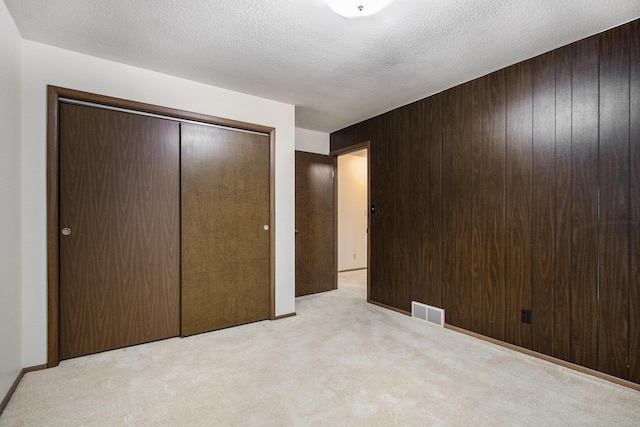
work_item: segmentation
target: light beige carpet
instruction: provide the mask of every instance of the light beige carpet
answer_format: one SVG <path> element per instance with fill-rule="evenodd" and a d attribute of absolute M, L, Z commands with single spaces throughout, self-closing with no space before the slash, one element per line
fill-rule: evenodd
<path fill-rule="evenodd" d="M 65 361 L 56 368 L 27 374 L 0 419 L 0 426 L 298 426 L 315 425 L 338 426 L 485 426 L 492 425 L 555 426 L 640 426 L 640 393 L 448 330 L 442 329 L 366 303 L 365 272 L 341 273 L 339 290 L 297 299 L 297 316 L 273 322 L 262 322 L 182 339 L 177 338 Z"/>

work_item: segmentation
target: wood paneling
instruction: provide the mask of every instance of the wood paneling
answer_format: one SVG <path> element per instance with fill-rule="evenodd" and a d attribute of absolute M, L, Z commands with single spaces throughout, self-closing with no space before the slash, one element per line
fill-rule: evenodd
<path fill-rule="evenodd" d="M 532 62 L 533 70 L 533 133 L 532 234 L 532 312 L 535 318 L 532 324 L 532 349 L 548 355 L 554 355 L 554 335 L 555 231 L 555 166 L 554 162 L 555 152 L 555 52 L 536 57 Z"/>
<path fill-rule="evenodd" d="M 429 164 L 430 159 L 428 142 L 423 137 L 429 133 L 428 106 L 424 101 L 409 110 L 415 114 L 410 114 L 406 122 L 410 129 L 415 129 L 411 133 L 409 178 L 410 182 L 410 197 L 409 202 L 411 223 L 409 253 L 409 267 L 410 293 L 409 300 L 425 303 L 429 300 L 430 281 L 429 272 L 429 227 L 432 220 L 429 205 L 430 194 L 429 181 L 429 167 L 423 166 Z M 416 123 L 421 123 L 422 127 L 416 126 Z"/>
<path fill-rule="evenodd" d="M 442 161 L 443 150 L 442 143 L 442 96 L 438 94 L 426 100 L 424 121 L 428 124 L 428 129 L 424 136 L 423 143 L 428 151 L 429 160 L 424 169 L 428 169 L 428 186 L 429 196 L 427 214 L 430 218 L 429 231 L 427 242 L 428 270 L 427 294 L 426 303 L 436 307 L 443 307 L 443 207 L 442 200 L 443 196 Z"/>
<path fill-rule="evenodd" d="M 483 207 L 484 199 L 482 173 L 483 175 L 483 113 L 484 79 L 477 79 L 471 82 L 470 121 L 471 167 L 470 183 L 471 187 L 471 234 L 470 291 L 467 296 L 469 305 L 471 309 L 470 317 L 469 330 L 480 333 L 484 332 L 483 326 L 486 315 L 484 308 L 484 283 L 483 270 L 484 254 L 483 250 L 484 240 L 484 229 L 483 224 L 485 211 Z"/>
<path fill-rule="evenodd" d="M 335 168 L 336 158 L 332 156 L 296 151 L 295 156 L 295 225 L 296 229 L 295 238 L 295 269 L 296 297 L 335 289 L 334 276 L 335 271 L 334 258 L 334 179 L 333 175 Z"/>
<path fill-rule="evenodd" d="M 532 79 L 531 62 L 527 61 L 513 66 L 507 69 L 507 130 L 506 143 L 507 147 L 506 164 L 506 279 L 507 286 L 506 299 L 506 341 L 527 348 L 531 348 L 531 325 L 520 322 L 521 309 L 531 309 L 532 249 L 532 100 Z"/>
<path fill-rule="evenodd" d="M 180 310 L 179 175 L 179 126 L 176 122 L 92 107 L 62 104 L 60 108 L 60 226 L 71 228 L 71 235 L 60 237 L 60 358 L 64 359 L 179 335 Z"/>
<path fill-rule="evenodd" d="M 184 336 L 270 318 L 270 269 L 269 265 L 270 233 L 263 227 L 270 224 L 269 136 L 209 126 L 183 123 L 181 131 L 182 196 L 182 335 Z"/>
<path fill-rule="evenodd" d="M 629 24 L 612 30 L 602 35 L 600 40 L 599 153 L 599 214 L 598 251 L 599 269 L 598 292 L 599 299 L 598 360 L 598 371 L 628 379 L 629 297 L 629 112 Z"/>
<path fill-rule="evenodd" d="M 411 218 L 412 209 L 416 196 L 416 190 L 411 181 L 412 172 L 411 167 L 411 147 L 420 143 L 418 123 L 420 110 L 413 104 L 394 111 L 392 134 L 392 143 L 396 150 L 396 191 L 395 216 L 394 225 L 396 229 L 395 250 L 396 266 L 394 280 L 392 306 L 397 307 L 405 311 L 410 311 L 410 293 L 412 281 L 421 279 L 416 275 L 410 273 L 414 270 L 419 270 L 419 262 L 411 245 L 412 235 L 417 231 L 413 228 L 421 221 L 418 217 Z M 401 287 L 397 284 L 406 284 Z"/>
<path fill-rule="evenodd" d="M 505 340 L 505 251 L 506 243 L 505 224 L 506 202 L 505 172 L 506 150 L 506 72 L 500 71 L 484 77 L 483 124 L 483 167 L 482 184 L 484 213 L 483 220 L 483 289 L 483 305 L 486 312 L 482 327 L 483 333 L 499 340 Z"/>
<path fill-rule="evenodd" d="M 629 362 L 630 368 L 629 379 L 640 384 L 640 251 L 640 21 L 636 21 L 630 24 L 630 170 L 630 217 L 629 221 L 630 241 L 630 263 L 629 290 Z"/>
<path fill-rule="evenodd" d="M 453 266 L 454 261 L 455 243 L 452 230 L 454 222 L 452 217 L 453 201 L 454 170 L 452 163 L 453 154 L 452 153 L 453 147 L 451 143 L 452 137 L 452 128 L 455 120 L 452 116 L 453 107 L 454 89 L 442 93 L 442 197 L 441 201 L 443 214 L 442 223 L 442 278 L 443 284 L 442 307 L 446 313 L 446 321 L 450 324 L 454 325 L 458 324 L 460 315 L 454 308 L 452 301 L 452 291 L 454 287 Z"/>
<path fill-rule="evenodd" d="M 571 357 L 570 349 L 571 331 L 571 285 L 572 281 L 571 244 L 572 239 L 571 228 L 571 192 L 572 188 L 571 165 L 571 137 L 572 96 L 571 73 L 571 46 L 559 49 L 555 52 L 556 60 L 556 70 L 555 137 L 556 141 L 555 162 L 555 273 L 554 300 L 554 357 L 569 361 Z"/>
<path fill-rule="evenodd" d="M 446 309 L 447 323 L 640 383 L 640 134 L 640 21 L 636 21 L 515 65 L 331 134 L 332 150 L 370 140 L 372 200 L 379 210 L 371 219 L 371 300 L 404 310 L 412 298 Z M 521 323 L 521 309 L 532 309 L 532 324 Z"/>
<path fill-rule="evenodd" d="M 445 93 L 443 111 L 443 124 L 444 178 L 445 256 L 444 272 L 445 308 L 448 312 L 448 321 L 453 325 L 469 329 L 471 322 L 470 292 L 471 286 L 471 233 L 472 217 L 471 196 L 472 186 L 470 172 L 472 152 L 467 145 L 470 139 L 471 95 L 471 85 L 461 85 Z"/>
<path fill-rule="evenodd" d="M 572 155 L 571 159 L 572 177 L 572 278 L 571 301 L 571 361 L 596 370 L 597 364 L 597 339 L 598 335 L 597 298 L 597 286 L 598 252 L 597 248 L 598 158 L 598 37 L 593 37 L 574 44 L 572 52 Z"/>

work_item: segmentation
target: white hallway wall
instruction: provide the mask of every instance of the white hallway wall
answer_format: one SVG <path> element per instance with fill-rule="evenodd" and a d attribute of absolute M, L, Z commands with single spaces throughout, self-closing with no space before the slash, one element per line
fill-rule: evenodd
<path fill-rule="evenodd" d="M 24 40 L 22 46 L 23 54 L 23 130 L 22 192 L 23 198 L 23 260 L 25 267 L 23 273 L 23 366 L 39 365 L 47 362 L 47 288 L 46 243 L 46 106 L 47 84 L 105 95 L 268 126 L 276 128 L 276 316 L 295 312 L 294 239 L 294 173 L 295 113 L 294 106 L 203 84 L 30 41 Z"/>
<path fill-rule="evenodd" d="M 347 154 L 338 157 L 338 271 L 358 269 L 367 267 L 367 220 L 368 216 L 367 195 L 367 158 L 351 154 Z"/>
<path fill-rule="evenodd" d="M 328 155 L 330 151 L 330 134 L 301 128 L 295 128 L 295 149 L 299 151 Z"/>
<path fill-rule="evenodd" d="M 20 189 L 21 171 L 20 167 L 21 145 L 21 37 L 3 1 L 0 2 L 0 181 L 0 401 L 3 399 L 22 368 L 21 351 L 22 340 L 21 327 L 21 199 Z"/>

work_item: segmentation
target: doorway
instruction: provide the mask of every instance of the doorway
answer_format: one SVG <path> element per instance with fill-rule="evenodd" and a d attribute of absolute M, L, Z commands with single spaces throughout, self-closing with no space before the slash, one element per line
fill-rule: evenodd
<path fill-rule="evenodd" d="M 336 279 L 339 288 L 341 282 L 350 286 L 355 286 L 366 283 L 366 297 L 368 302 L 370 296 L 369 291 L 369 215 L 369 141 L 361 144 L 330 153 L 337 157 L 337 178 L 335 182 L 336 204 L 336 240 L 335 249 L 337 262 Z"/>

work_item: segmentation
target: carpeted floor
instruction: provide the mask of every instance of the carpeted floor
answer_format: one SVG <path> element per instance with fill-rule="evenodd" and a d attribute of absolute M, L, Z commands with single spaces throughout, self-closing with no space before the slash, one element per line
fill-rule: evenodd
<path fill-rule="evenodd" d="M 26 374 L 0 420 L 0 426 L 298 426 L 315 425 L 338 426 L 501 426 L 636 426 L 640 425 L 640 393 L 565 368 L 395 313 L 366 303 L 365 271 L 340 274 L 339 290 L 297 299 L 297 316 L 273 322 L 267 321 L 181 339 L 177 338 L 65 361 L 56 368 Z"/>

